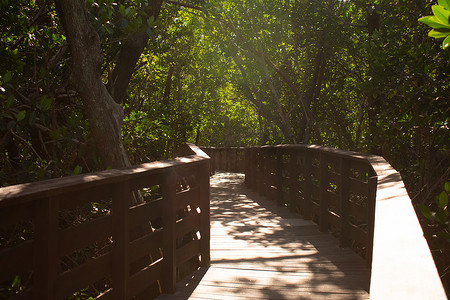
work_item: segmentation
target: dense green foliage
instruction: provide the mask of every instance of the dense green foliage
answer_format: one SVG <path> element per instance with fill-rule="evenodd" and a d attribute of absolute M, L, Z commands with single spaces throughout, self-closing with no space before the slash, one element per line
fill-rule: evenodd
<path fill-rule="evenodd" d="M 445 20 L 446 1 L 438 1 L 444 9 L 436 9 L 436 1 L 368 0 L 329 0 L 325 1 L 285 0 L 257 1 L 253 0 L 165 1 L 158 18 L 145 19 L 146 7 L 151 0 L 89 0 L 86 4 L 93 24 L 101 39 L 103 56 L 102 79 L 108 84 L 122 43 L 135 32 L 144 31 L 150 38 L 131 79 L 122 106 L 124 110 L 123 141 L 132 164 L 173 156 L 181 142 L 188 141 L 201 145 L 224 146 L 287 143 L 314 143 L 351 150 L 381 154 L 401 172 L 413 201 L 427 207 L 435 205 L 433 200 L 450 174 L 450 110 L 450 51 L 441 49 L 441 43 L 427 36 L 430 24 L 434 29 L 429 36 L 444 38 L 448 30 Z M 97 170 L 101 168 L 82 103 L 70 80 L 72 58 L 53 1 L 1 0 L 0 7 L 0 186 Z M 433 12 L 438 21 L 429 17 L 416 21 Z"/>
<path fill-rule="evenodd" d="M 432 8 L 434 16 L 428 16 L 420 18 L 419 21 L 428 25 L 433 28 L 428 34 L 430 36 L 438 39 L 442 38 L 444 39 L 442 44 L 443 50 L 450 46 L 450 0 L 438 0 L 438 5 L 434 5 Z"/>

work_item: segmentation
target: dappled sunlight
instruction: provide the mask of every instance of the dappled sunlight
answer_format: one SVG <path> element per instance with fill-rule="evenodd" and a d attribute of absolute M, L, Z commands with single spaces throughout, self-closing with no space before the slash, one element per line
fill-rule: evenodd
<path fill-rule="evenodd" d="M 349 249 L 338 248 L 337 240 L 328 233 L 319 232 L 317 225 L 310 221 L 304 220 L 287 209 L 252 192 L 244 187 L 244 174 L 219 173 L 211 178 L 211 268 L 202 269 L 192 275 L 192 279 L 187 279 L 178 285 L 177 292 L 173 296 L 179 299 L 197 298 L 204 299 L 240 299 L 244 298 L 265 299 L 363 299 L 368 298 L 369 271 L 360 257 Z M 188 280 L 195 280 L 195 284 Z"/>

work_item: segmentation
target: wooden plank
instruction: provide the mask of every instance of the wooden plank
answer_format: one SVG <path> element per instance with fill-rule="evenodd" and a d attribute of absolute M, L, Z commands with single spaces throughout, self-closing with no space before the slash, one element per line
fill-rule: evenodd
<path fill-rule="evenodd" d="M 365 246 L 367 246 L 367 232 L 361 228 L 355 225 L 350 223 L 350 236 L 352 240 L 356 241 Z"/>
<path fill-rule="evenodd" d="M 164 229 L 160 229 L 149 234 L 143 236 L 135 240 L 130 243 L 129 257 L 131 263 L 141 258 L 157 251 L 162 248 L 163 238 L 163 233 Z"/>
<path fill-rule="evenodd" d="M 336 229 L 340 230 L 341 226 L 341 220 L 339 215 L 333 212 L 329 211 L 328 212 L 328 220 L 331 226 L 335 228 Z"/>
<path fill-rule="evenodd" d="M 170 170 L 164 174 L 162 187 L 163 199 L 163 227 L 164 231 L 163 240 L 163 263 L 164 265 L 162 273 L 162 288 L 165 293 L 171 293 L 175 292 L 176 276 L 176 258 L 175 251 L 176 245 L 175 230 L 176 220 L 175 215 L 176 177 L 174 170 Z"/>
<path fill-rule="evenodd" d="M 200 235 L 200 249 L 201 255 L 200 266 L 206 267 L 210 265 L 210 238 L 211 240 L 210 231 L 210 177 L 207 171 L 209 162 L 205 162 L 204 166 L 200 166 L 198 171 L 199 175 L 200 197 L 199 207 L 200 209 L 200 229 L 199 227 Z"/>
<path fill-rule="evenodd" d="M 85 205 L 91 202 L 97 202 L 101 200 L 109 199 L 111 196 L 111 185 L 107 184 L 103 185 L 88 187 L 81 187 L 79 191 L 73 192 L 63 193 L 61 196 L 60 206 L 60 210 L 68 210 Z"/>
<path fill-rule="evenodd" d="M 111 300 L 115 299 L 113 297 L 113 292 L 112 288 L 111 288 L 106 291 L 102 293 L 95 298 L 93 299 L 98 300 Z"/>
<path fill-rule="evenodd" d="M 175 230 L 175 237 L 178 238 L 183 236 L 188 233 L 198 231 L 200 228 L 200 214 L 196 213 L 187 216 L 182 219 L 177 221 L 176 223 Z"/>
<path fill-rule="evenodd" d="M 352 193 L 361 196 L 368 197 L 369 193 L 369 187 L 367 182 L 365 182 L 352 178 L 349 179 L 350 191 Z"/>
<path fill-rule="evenodd" d="M 85 247 L 96 242 L 105 240 L 112 235 L 112 216 L 103 216 L 88 222 L 85 222 L 77 226 L 72 227 L 59 231 L 58 236 L 59 245 L 58 243 L 59 256 L 63 256 L 68 254 L 74 251 Z"/>
<path fill-rule="evenodd" d="M 152 284 L 158 280 L 159 280 L 162 272 L 163 263 L 163 259 L 160 259 L 130 277 L 129 291 L 126 299 L 130 299 L 135 296 L 142 292 Z"/>
<path fill-rule="evenodd" d="M 328 221 L 328 193 L 327 191 L 329 186 L 328 171 L 328 161 L 326 156 L 322 152 L 320 155 L 319 182 L 319 197 L 320 209 L 319 226 L 320 230 L 324 232 L 328 230 L 329 226 Z"/>
<path fill-rule="evenodd" d="M 328 191 L 327 190 L 328 204 L 328 208 L 333 207 L 337 208 L 340 212 L 340 206 L 341 206 L 339 194 L 334 192 Z"/>
<path fill-rule="evenodd" d="M 0 229 L 10 225 L 16 224 L 22 221 L 32 220 L 34 216 L 34 209 L 35 203 L 28 203 L 24 204 L 14 205 L 0 209 Z"/>
<path fill-rule="evenodd" d="M 131 193 L 129 181 L 125 181 L 119 185 L 115 185 L 113 192 L 112 217 L 113 215 L 113 241 L 112 258 L 114 262 L 112 269 L 113 292 L 116 299 L 124 299 L 128 293 L 128 288 L 130 270 L 129 253 L 130 230 L 129 221 L 129 210 L 131 203 Z"/>
<path fill-rule="evenodd" d="M 130 218 L 129 216 L 130 228 L 133 228 L 139 225 L 142 225 L 143 222 L 147 222 L 162 216 L 162 209 L 163 203 L 161 198 L 157 200 L 146 203 L 140 204 L 136 206 L 131 207 L 129 210 Z"/>
<path fill-rule="evenodd" d="M 81 289 L 85 288 L 89 285 L 106 277 L 111 273 L 111 268 L 113 264 L 112 255 L 111 252 L 91 260 L 73 269 L 67 271 L 59 275 L 56 280 L 55 289 L 56 299 L 65 299 L 73 293 Z"/>
<path fill-rule="evenodd" d="M 340 247 L 348 247 L 350 244 L 350 229 L 349 225 L 350 219 L 349 207 L 350 195 L 350 191 L 349 176 L 350 168 L 348 160 L 343 157 L 340 160 L 340 170 L 339 189 L 340 211 L 341 224 L 340 233 Z"/>
<path fill-rule="evenodd" d="M 376 195 L 376 203 L 374 225 L 373 254 L 371 284 L 370 289 L 373 299 L 447 299 L 446 294 L 438 273 L 415 211 L 400 175 L 384 158 L 377 156 L 370 156 L 369 160 L 377 174 L 378 180 Z"/>
<path fill-rule="evenodd" d="M 55 295 L 54 291 L 55 285 L 55 280 L 59 263 L 57 235 L 58 219 L 59 199 L 51 197 L 42 201 L 36 208 L 34 241 L 33 262 L 33 267 L 34 273 L 33 280 L 33 296 L 37 299 L 55 299 Z"/>
<path fill-rule="evenodd" d="M 175 199 L 176 210 L 184 209 L 185 208 L 189 205 L 192 207 L 197 207 L 199 202 L 200 189 L 197 185 L 197 187 L 191 188 L 187 190 L 179 192 L 176 194 Z"/>
<path fill-rule="evenodd" d="M 137 190 L 153 186 L 156 186 L 161 184 L 161 175 L 159 174 L 147 174 L 149 175 L 141 176 L 137 176 L 130 182 L 130 186 L 131 190 Z"/>
<path fill-rule="evenodd" d="M 202 268 L 187 279 L 177 284 L 177 290 L 174 294 L 158 296 L 157 300 L 172 299 L 313 299 L 319 298 L 333 299 L 368 299 L 369 270 L 365 266 L 365 261 L 349 249 L 338 248 L 338 241 L 329 234 L 320 231 L 313 222 L 301 219 L 286 208 L 278 206 L 276 202 L 270 201 L 251 192 L 236 184 L 236 180 L 243 183 L 242 175 L 218 172 L 211 180 L 211 267 Z M 180 253 L 187 252 L 179 249 Z"/>
<path fill-rule="evenodd" d="M 65 299 L 73 293 L 82 289 L 93 283 L 94 283 L 106 277 L 111 273 L 112 259 L 111 253 L 108 253 L 91 260 L 75 268 L 65 272 L 59 275 L 56 280 L 57 284 L 55 286 L 55 295 L 57 299 Z"/>
<path fill-rule="evenodd" d="M 177 264 L 178 266 L 192 258 L 192 257 L 197 256 L 197 258 L 200 253 L 200 241 L 198 240 L 193 240 L 176 250 L 176 258 Z"/>
<path fill-rule="evenodd" d="M 33 255 L 34 243 L 31 239 L 30 241 L 26 241 L 16 246 L 3 249 L 0 252 L 0 283 L 11 279 L 15 276 L 23 272 L 28 271 L 32 269 L 33 259 Z"/>
<path fill-rule="evenodd" d="M 0 188 L 0 209 L 13 203 L 17 205 L 23 203 L 38 199 L 55 196 L 75 194 L 86 189 L 98 186 L 105 186 L 122 182 L 131 178 L 136 178 L 159 174 L 163 173 L 167 170 L 174 167 L 183 166 L 182 172 L 190 166 L 210 160 L 203 156 L 191 156 L 176 158 L 170 160 L 147 163 L 123 169 L 114 169 L 91 173 L 72 176 L 16 185 Z"/>
<path fill-rule="evenodd" d="M 359 221 L 362 222 L 366 221 L 366 217 L 367 211 L 364 207 L 352 201 L 348 201 L 347 205 L 348 207 L 348 214 L 354 217 Z"/>

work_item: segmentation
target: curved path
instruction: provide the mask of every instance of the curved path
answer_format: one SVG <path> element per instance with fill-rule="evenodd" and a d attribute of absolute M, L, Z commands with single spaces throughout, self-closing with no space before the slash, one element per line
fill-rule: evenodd
<path fill-rule="evenodd" d="M 211 267 L 201 269 L 177 284 L 177 292 L 172 295 L 161 295 L 156 299 L 338 299 L 368 299 L 369 279 L 369 271 L 360 257 L 349 249 L 338 248 L 338 241 L 331 234 L 319 232 L 318 227 L 315 223 L 301 219 L 298 215 L 289 212 L 289 210 L 263 198 L 245 188 L 243 184 L 244 174 L 218 173 L 211 178 Z"/>

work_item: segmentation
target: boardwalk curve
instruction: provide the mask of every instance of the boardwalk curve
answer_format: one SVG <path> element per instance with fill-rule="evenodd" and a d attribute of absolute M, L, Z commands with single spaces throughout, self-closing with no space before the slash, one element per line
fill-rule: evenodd
<path fill-rule="evenodd" d="M 211 180 L 211 268 L 202 268 L 177 284 L 177 293 L 169 295 L 161 295 L 156 299 L 323 299 L 368 299 L 370 272 L 365 266 L 365 261 L 349 249 L 339 248 L 337 240 L 329 233 L 319 232 L 317 225 L 310 221 L 306 221 L 291 213 L 285 208 L 263 198 L 245 188 L 243 184 L 244 175 L 233 173 L 217 173 Z"/>

